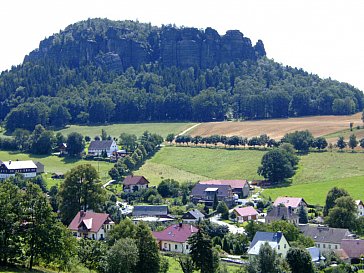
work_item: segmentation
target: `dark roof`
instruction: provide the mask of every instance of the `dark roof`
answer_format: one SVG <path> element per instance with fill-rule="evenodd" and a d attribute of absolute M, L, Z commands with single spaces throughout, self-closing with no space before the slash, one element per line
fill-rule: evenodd
<path fill-rule="evenodd" d="M 109 150 L 113 142 L 113 140 L 102 140 L 98 141 L 91 141 L 91 142 L 88 149 L 91 150 Z"/>
<path fill-rule="evenodd" d="M 288 208 L 284 206 L 276 206 L 278 207 L 274 207 L 267 213 L 266 218 L 270 219 L 279 220 L 294 220 L 298 218 L 298 215 L 295 213 L 294 212 L 292 208 Z"/>
<path fill-rule="evenodd" d="M 147 206 L 134 206 L 133 213 L 131 214 L 135 217 L 148 216 L 164 216 L 168 215 L 168 206 L 162 205 L 158 206 L 154 206 L 150 205 L 151 206 L 145 205 Z"/>
<path fill-rule="evenodd" d="M 265 232 L 257 231 L 250 245 L 250 248 L 252 248 L 258 241 L 273 242 L 279 243 L 280 241 L 283 236 L 282 232 Z"/>
<path fill-rule="evenodd" d="M 335 228 L 331 228 L 323 226 L 301 225 L 300 224 L 299 228 L 304 235 L 311 238 L 316 242 L 323 242 L 328 243 L 341 244 L 341 240 L 349 238 L 350 233 L 348 229 Z"/>
<path fill-rule="evenodd" d="M 89 231 L 94 232 L 98 232 L 104 223 L 108 223 L 113 221 L 109 218 L 109 214 L 101 213 L 97 213 L 88 211 L 84 212 L 85 211 L 79 211 L 72 221 L 69 226 L 70 230 L 77 231 L 81 225 L 85 226 Z"/>
<path fill-rule="evenodd" d="M 218 189 L 217 194 L 217 196 L 228 197 L 230 197 L 232 194 L 232 189 L 230 185 L 219 185 L 203 184 L 199 184 L 199 183 L 195 185 L 191 192 L 191 195 L 194 196 L 204 196 L 206 195 L 205 190 L 208 188 L 216 188 Z"/>
<path fill-rule="evenodd" d="M 180 224 L 177 224 L 170 226 L 160 232 L 153 232 L 154 237 L 158 240 L 161 241 L 169 241 L 183 243 L 187 241 L 187 240 L 190 236 L 198 231 L 198 228 L 188 224 L 184 224 L 178 225 Z"/>
<path fill-rule="evenodd" d="M 126 177 L 123 182 L 123 185 L 127 186 L 132 185 L 140 185 L 149 184 L 149 181 L 143 176 L 136 176 L 130 175 Z"/>
<path fill-rule="evenodd" d="M 185 213 L 182 217 L 182 219 L 196 219 L 196 220 L 200 219 L 204 219 L 205 215 L 198 210 L 196 209 L 193 210 L 189 211 Z"/>
<path fill-rule="evenodd" d="M 364 256 L 364 240 L 360 239 L 343 239 L 341 243 L 341 247 L 345 252 L 348 256 L 350 258 L 360 258 L 363 254 Z"/>

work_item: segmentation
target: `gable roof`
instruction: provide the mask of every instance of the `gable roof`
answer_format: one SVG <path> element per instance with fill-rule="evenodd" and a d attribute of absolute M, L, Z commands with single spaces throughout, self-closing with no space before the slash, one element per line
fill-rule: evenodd
<path fill-rule="evenodd" d="M 268 219 L 285 220 L 294 220 L 300 217 L 290 208 L 281 206 L 276 206 L 278 207 L 272 207 L 272 209 L 271 210 L 267 212 L 266 218 Z"/>
<path fill-rule="evenodd" d="M 206 181 L 202 181 L 198 182 L 201 184 L 218 185 L 230 185 L 232 189 L 240 189 L 244 188 L 244 186 L 248 183 L 247 180 L 210 180 Z"/>
<path fill-rule="evenodd" d="M 357 206 L 361 205 L 364 206 L 364 203 L 360 200 L 355 200 L 355 202 Z"/>
<path fill-rule="evenodd" d="M 341 243 L 341 247 L 345 252 L 348 256 L 350 258 L 360 258 L 362 254 L 363 256 L 364 254 L 364 240 L 362 239 L 343 239 Z"/>
<path fill-rule="evenodd" d="M 187 241 L 190 236 L 198 231 L 198 228 L 195 227 L 189 224 L 176 224 L 168 227 L 162 231 L 158 232 L 152 232 L 155 238 L 160 241 L 169 241 L 183 243 Z"/>
<path fill-rule="evenodd" d="M 238 215 L 243 217 L 246 216 L 258 215 L 258 212 L 253 208 L 255 207 L 249 206 L 248 207 L 236 208 L 234 210 Z"/>
<path fill-rule="evenodd" d="M 37 167 L 35 163 L 31 160 L 21 161 L 17 161 L 19 160 L 14 161 L 8 160 L 10 161 L 0 161 L 1 166 L 2 164 L 9 170 L 29 169 L 37 169 Z"/>
<path fill-rule="evenodd" d="M 304 235 L 309 237 L 313 239 L 315 242 L 321 242 L 328 243 L 341 244 L 342 239 L 346 239 L 349 238 L 350 233 L 348 229 L 335 228 L 331 228 L 324 226 L 301 225 L 300 225 L 299 228 L 304 234 Z"/>
<path fill-rule="evenodd" d="M 196 209 L 189 211 L 184 214 L 183 213 L 182 219 L 196 219 L 196 220 L 200 219 L 204 219 L 204 217 L 205 217 L 203 213 Z M 189 217 L 190 216 L 192 217 Z"/>
<path fill-rule="evenodd" d="M 275 201 L 273 205 L 274 206 L 279 206 L 279 204 L 282 204 L 287 207 L 298 208 L 300 206 L 300 202 L 302 201 L 307 204 L 304 200 L 303 198 L 295 197 L 278 197 Z"/>
<path fill-rule="evenodd" d="M 103 224 L 108 223 L 112 223 L 112 221 L 108 214 L 104 213 L 97 213 L 89 211 L 83 212 L 85 211 L 81 211 L 77 213 L 77 214 L 73 219 L 68 228 L 74 231 L 77 231 L 82 225 L 86 227 L 88 231 L 93 232 L 98 232 L 101 228 Z"/>
<path fill-rule="evenodd" d="M 199 183 L 195 185 L 192 190 L 191 193 L 192 196 L 206 196 L 206 192 L 205 194 L 206 189 L 211 188 L 216 188 L 217 190 L 217 196 L 226 197 L 230 197 L 228 196 L 232 195 L 231 190 L 232 190 L 230 185 L 219 185 L 201 184 Z"/>
<path fill-rule="evenodd" d="M 251 243 L 251 248 L 259 241 L 270 242 L 274 242 L 278 244 L 279 244 L 280 241 L 284 236 L 282 232 L 265 232 L 257 231 Z"/>
<path fill-rule="evenodd" d="M 146 205 L 144 206 L 134 206 L 134 208 L 132 214 L 132 215 L 136 217 L 145 216 L 167 216 L 168 214 L 168 206 L 164 205 L 157 206 L 155 205 Z"/>
<path fill-rule="evenodd" d="M 149 181 L 143 176 L 139 176 L 129 175 L 124 179 L 123 184 L 124 186 L 137 185 L 142 185 L 149 184 Z"/>
<path fill-rule="evenodd" d="M 102 140 L 98 141 L 91 141 L 88 149 L 91 150 L 109 150 L 111 147 L 114 141 L 115 140 Z"/>

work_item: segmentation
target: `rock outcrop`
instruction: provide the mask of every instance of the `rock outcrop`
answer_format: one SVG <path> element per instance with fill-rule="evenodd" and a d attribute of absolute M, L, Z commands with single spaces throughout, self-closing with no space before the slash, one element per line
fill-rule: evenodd
<path fill-rule="evenodd" d="M 165 26 L 156 30 L 152 29 L 144 40 L 134 39 L 136 35 L 129 30 L 113 27 L 109 27 L 103 35 L 94 30 L 74 31 L 62 32 L 46 39 L 41 42 L 39 48 L 25 57 L 25 61 L 35 62 L 39 60 L 49 59 L 53 62 L 75 67 L 90 63 L 98 65 L 105 69 L 120 71 L 131 66 L 137 67 L 144 63 L 157 62 L 164 66 L 175 66 L 183 68 L 193 67 L 210 68 L 221 63 L 227 63 L 239 60 L 255 60 L 266 55 L 263 43 L 260 39 L 256 45 L 252 46 L 251 40 L 247 38 L 238 30 L 229 30 L 221 37 L 216 30 L 209 28 L 202 30 L 194 28 L 177 28 L 169 26 Z"/>

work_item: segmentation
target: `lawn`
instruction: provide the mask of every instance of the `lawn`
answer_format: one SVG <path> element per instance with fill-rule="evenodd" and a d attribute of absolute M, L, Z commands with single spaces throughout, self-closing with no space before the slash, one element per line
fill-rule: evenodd
<path fill-rule="evenodd" d="M 241 149 L 232 150 L 216 148 L 189 147 L 185 147 L 165 146 L 134 174 L 143 175 L 154 184 L 159 183 L 162 178 L 172 178 L 181 182 L 190 180 L 195 181 L 206 179 L 247 179 L 252 180 L 261 178 L 256 172 L 265 151 L 247 150 L 239 150 Z"/>
<path fill-rule="evenodd" d="M 30 272 L 35 273 L 52 273 L 57 272 L 51 270 L 40 268 L 32 269 L 34 270 L 30 271 L 27 269 L 21 267 L 11 266 L 1 266 L 0 269 L 0 273 L 26 273 Z"/>
<path fill-rule="evenodd" d="M 101 180 L 107 182 L 110 178 L 107 172 L 113 167 L 113 163 L 104 162 L 100 161 L 96 161 L 78 160 L 79 159 L 61 157 L 50 155 L 51 156 L 46 156 L 32 155 L 16 152 L 0 151 L 0 160 L 29 160 L 38 161 L 45 165 L 45 172 L 49 174 L 56 172 L 61 172 L 65 173 L 76 166 L 83 164 L 90 164 L 98 170 Z M 47 182 L 49 187 L 60 182 L 62 180 L 55 180 L 49 177 L 51 175 L 45 175 Z"/>
<path fill-rule="evenodd" d="M 292 196 L 303 197 L 309 204 L 316 205 L 324 205 L 326 197 L 328 191 L 335 186 L 345 188 L 354 199 L 364 199 L 364 191 L 362 190 L 364 183 L 364 176 L 356 176 L 347 178 L 328 181 L 300 184 L 296 184 L 289 186 L 285 186 L 274 188 L 264 189 L 263 196 L 267 198 L 270 196 L 273 201 L 279 196 Z"/>
<path fill-rule="evenodd" d="M 66 128 L 58 131 L 66 135 L 72 132 L 78 132 L 85 136 L 89 136 L 92 138 L 97 135 L 100 135 L 102 129 L 106 130 L 107 134 L 117 138 L 123 133 L 135 134 L 137 136 L 141 136 L 144 131 L 148 131 L 152 133 L 156 133 L 164 137 L 165 137 L 170 133 L 178 134 L 179 133 L 194 125 L 196 123 L 186 123 L 181 122 L 177 123 L 139 123 L 115 124 L 103 125 L 91 126 L 71 125 Z"/>

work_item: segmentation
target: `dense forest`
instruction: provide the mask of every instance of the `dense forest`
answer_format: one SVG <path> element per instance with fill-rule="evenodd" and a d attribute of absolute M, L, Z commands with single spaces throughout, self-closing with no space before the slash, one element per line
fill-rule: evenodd
<path fill-rule="evenodd" d="M 39 48 L 25 57 L 23 64 L 1 73 L 0 80 L 0 118 L 7 130 L 12 131 L 19 127 L 32 131 L 37 123 L 47 127 L 61 127 L 70 123 L 88 124 L 115 122 L 152 121 L 208 121 L 230 119 L 257 119 L 290 117 L 311 115 L 350 114 L 363 110 L 364 95 L 361 91 L 348 84 L 329 79 L 322 79 L 301 69 L 284 66 L 266 57 L 264 46 L 260 40 L 253 46 L 250 40 L 238 31 L 229 31 L 221 37 L 214 29 L 199 30 L 192 28 L 179 28 L 170 25 L 158 27 L 131 21 L 112 21 L 105 19 L 90 19 L 68 26 L 65 30 L 42 41 Z"/>

